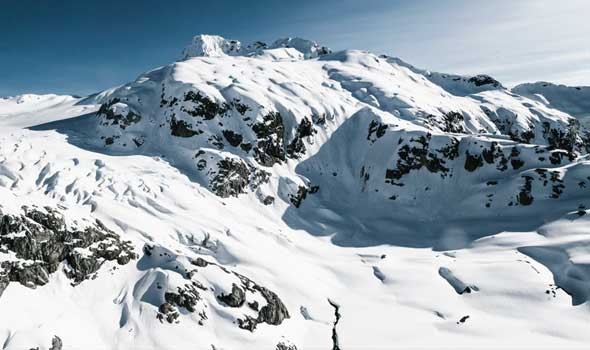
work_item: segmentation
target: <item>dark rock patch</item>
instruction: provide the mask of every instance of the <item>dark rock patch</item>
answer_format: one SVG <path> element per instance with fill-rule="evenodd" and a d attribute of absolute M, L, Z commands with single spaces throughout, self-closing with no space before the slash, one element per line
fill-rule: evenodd
<path fill-rule="evenodd" d="M 222 294 L 217 297 L 218 299 L 230 307 L 240 307 L 244 304 L 245 300 L 245 292 L 238 286 L 234 283 L 232 285 L 232 289 L 231 293 L 227 294 Z"/>
<path fill-rule="evenodd" d="M 98 220 L 94 224 L 83 229 L 67 227 L 62 214 L 54 209 L 46 207 L 43 211 L 35 208 L 22 207 L 23 214 L 16 216 L 0 214 L 0 244 L 4 253 L 13 252 L 19 260 L 11 261 L 3 261 L 0 265 L 2 270 L 0 295 L 9 282 L 18 282 L 30 288 L 46 284 L 50 274 L 56 272 L 60 263 L 67 262 L 65 273 L 75 284 L 80 283 L 98 271 L 105 261 L 115 261 L 122 266 L 137 257 L 130 242 L 122 241 L 118 235 L 108 229 Z"/>
<path fill-rule="evenodd" d="M 222 132 L 224 137 L 232 147 L 237 147 L 242 143 L 243 137 L 243 136 L 230 130 L 225 130 Z"/>
<path fill-rule="evenodd" d="M 218 169 L 217 173 L 210 182 L 210 185 L 212 192 L 221 197 L 226 198 L 232 196 L 237 196 L 244 192 L 249 183 L 250 171 L 247 166 L 242 160 L 238 159 L 225 158 L 217 163 Z"/>

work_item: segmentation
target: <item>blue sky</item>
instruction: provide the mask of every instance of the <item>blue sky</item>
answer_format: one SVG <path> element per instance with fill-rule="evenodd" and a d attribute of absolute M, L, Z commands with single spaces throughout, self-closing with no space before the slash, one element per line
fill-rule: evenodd
<path fill-rule="evenodd" d="M 188 0 L 178 1 L 116 1 L 108 0 L 94 1 L 0 0 L 0 95 L 13 95 L 25 92 L 87 94 L 132 80 L 144 71 L 173 61 L 195 33 L 217 34 L 247 42 L 258 40 L 270 41 L 283 36 L 299 36 L 315 40 L 334 49 L 357 48 L 397 56 L 417 66 L 433 70 L 465 74 L 488 73 L 509 85 L 525 81 L 547 80 L 571 84 L 590 85 L 590 0 L 496 0 L 492 1 L 460 0 L 432 0 L 410 1 L 383 0 L 209 1 Z"/>

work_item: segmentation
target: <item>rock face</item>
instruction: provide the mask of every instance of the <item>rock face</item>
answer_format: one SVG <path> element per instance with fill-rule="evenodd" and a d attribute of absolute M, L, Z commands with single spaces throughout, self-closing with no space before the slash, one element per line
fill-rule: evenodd
<path fill-rule="evenodd" d="M 231 293 L 227 294 L 228 295 L 223 294 L 219 296 L 218 295 L 218 299 L 226 304 L 231 307 L 240 307 L 244 304 L 245 300 L 245 292 L 238 286 L 236 284 L 232 284 L 232 289 Z"/>
<path fill-rule="evenodd" d="M 115 261 L 121 265 L 126 264 L 136 257 L 130 242 L 123 241 L 113 232 L 108 229 L 98 220 L 94 224 L 83 228 L 73 227 L 67 227 L 62 214 L 57 210 L 47 207 L 42 209 L 36 208 L 22 207 L 23 214 L 17 216 L 0 214 L 0 242 L 3 254 L 14 254 L 17 259 L 1 261 L 0 295 L 10 282 L 18 282 L 23 285 L 32 288 L 46 284 L 49 280 L 49 275 L 57 271 L 60 265 L 64 264 L 64 272 L 75 285 L 94 275 L 106 261 Z"/>

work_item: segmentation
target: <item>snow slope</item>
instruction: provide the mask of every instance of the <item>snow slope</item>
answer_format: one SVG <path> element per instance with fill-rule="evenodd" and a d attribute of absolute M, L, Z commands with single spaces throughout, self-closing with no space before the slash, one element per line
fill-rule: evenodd
<path fill-rule="evenodd" d="M 147 72 L 134 81 L 83 99 L 48 96 L 0 99 L 0 243 L 3 247 L 0 283 L 1 332 L 5 349 L 39 348 L 148 349 L 347 349 L 515 347 L 584 348 L 588 341 L 590 284 L 588 214 L 590 183 L 587 130 L 555 102 L 507 89 L 492 78 L 482 75 L 466 77 L 420 70 L 396 58 L 353 50 L 333 53 L 308 40 L 289 39 L 246 45 L 214 36 L 197 36 L 182 54 L 182 60 Z"/>
<path fill-rule="evenodd" d="M 95 112 L 97 107 L 90 105 L 75 105 L 81 99 L 70 96 L 56 95 L 51 94 L 43 95 L 26 94 L 12 97 L 0 97 L 0 122 L 3 127 L 15 127 L 19 128 L 28 127 L 56 120 L 65 119 L 84 114 Z"/>
<path fill-rule="evenodd" d="M 518 85 L 511 90 L 517 94 L 524 95 L 542 102 L 553 108 L 563 111 L 587 123 L 590 116 L 590 87 L 571 87 L 563 85 L 558 85 L 545 82 L 537 82 Z"/>

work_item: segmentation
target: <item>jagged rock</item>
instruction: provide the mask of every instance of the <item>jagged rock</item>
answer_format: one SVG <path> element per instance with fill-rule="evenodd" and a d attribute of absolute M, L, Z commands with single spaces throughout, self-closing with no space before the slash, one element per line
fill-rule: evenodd
<path fill-rule="evenodd" d="M 65 273 L 76 284 L 81 282 L 99 270 L 105 261 L 116 261 L 122 265 L 127 263 L 136 256 L 130 242 L 123 241 L 113 232 L 109 230 L 98 220 L 94 225 L 83 229 L 67 228 L 63 216 L 56 210 L 46 207 L 44 212 L 35 208 L 22 207 L 23 214 L 19 216 L 4 215 L 0 214 L 0 243 L 7 251 L 12 252 L 21 260 L 15 261 L 5 261 L 1 263 L 2 273 L 0 279 L 0 286 L 4 286 L 0 291 L 0 295 L 9 282 L 16 281 L 30 288 L 48 283 L 50 273 L 56 272 L 60 263 L 67 262 Z"/>
<path fill-rule="evenodd" d="M 398 160 L 395 168 L 386 170 L 385 178 L 387 183 L 395 185 L 402 185 L 395 180 L 400 180 L 404 175 L 408 174 L 413 170 L 418 170 L 424 167 L 429 171 L 433 173 L 440 173 L 443 178 L 446 176 L 450 169 L 445 166 L 445 160 L 441 158 L 435 153 L 429 151 L 429 146 L 431 135 L 430 133 L 413 138 L 409 141 L 419 145 L 411 147 L 407 144 L 400 147 L 398 151 Z M 451 138 L 451 144 L 435 151 L 450 159 L 454 158 L 455 147 L 458 147 L 455 140 Z"/>
<path fill-rule="evenodd" d="M 279 297 L 273 292 L 268 289 L 253 282 L 253 281 L 246 277 L 237 273 L 233 272 L 234 275 L 238 277 L 241 280 L 243 289 L 259 292 L 267 302 L 267 304 L 261 307 L 256 318 L 250 316 L 246 316 L 242 319 L 238 319 L 238 325 L 240 328 L 249 330 L 253 332 L 259 323 L 265 323 L 271 325 L 279 325 L 286 319 L 290 317 L 288 310 Z"/>
<path fill-rule="evenodd" d="M 232 289 L 231 293 L 227 294 L 222 294 L 217 297 L 219 300 L 231 307 L 240 307 L 244 304 L 245 300 L 245 292 L 238 286 L 234 283 L 232 285 Z"/>
<path fill-rule="evenodd" d="M 211 180 L 210 184 L 212 192 L 221 197 L 226 198 L 232 196 L 237 196 L 242 193 L 249 184 L 250 171 L 245 163 L 239 159 L 226 158 L 218 162 L 218 171 L 214 178 Z"/>
<path fill-rule="evenodd" d="M 184 307 L 187 311 L 192 312 L 196 311 L 195 307 L 197 303 L 201 298 L 199 293 L 197 289 L 192 285 L 187 284 L 182 288 L 177 286 L 177 293 L 171 292 L 165 292 L 165 299 L 167 303 L 179 307 Z"/>
<path fill-rule="evenodd" d="M 265 305 L 260 309 L 257 320 L 259 323 L 262 322 L 272 325 L 280 325 L 285 318 L 290 318 L 289 313 L 286 307 L 275 293 L 271 291 L 264 287 L 258 285 L 254 285 L 253 288 L 261 293 L 265 299 L 268 305 Z"/>
<path fill-rule="evenodd" d="M 116 98 L 102 104 L 97 113 L 97 117 L 102 119 L 103 121 L 102 125 L 119 125 L 120 128 L 123 129 L 133 124 L 137 123 L 141 120 L 141 116 L 133 112 L 129 108 L 126 104 L 120 102 L 120 99 Z"/>
<path fill-rule="evenodd" d="M 307 197 L 308 190 L 307 188 L 303 186 L 299 186 L 297 193 L 294 195 L 289 194 L 289 198 L 292 204 L 297 208 L 299 208 L 304 199 Z"/>
<path fill-rule="evenodd" d="M 275 350 L 297 350 L 297 347 L 293 343 L 283 340 L 278 343 Z"/>
<path fill-rule="evenodd" d="M 156 317 L 162 322 L 164 319 L 169 323 L 173 323 L 178 320 L 178 319 L 180 315 L 176 309 L 173 305 L 167 302 L 162 304 L 161 304 L 158 309 L 158 313 Z"/>
<path fill-rule="evenodd" d="M 367 139 L 375 143 L 376 139 L 381 138 L 385 133 L 388 127 L 386 124 L 383 124 L 374 120 L 372 120 L 369 126 L 368 135 L 367 134 Z M 375 138 L 373 136 L 374 134 Z"/>
<path fill-rule="evenodd" d="M 281 114 L 277 112 L 270 112 L 263 117 L 263 121 L 253 125 L 252 128 L 258 139 L 257 145 L 254 150 L 256 159 L 261 165 L 269 167 L 276 163 L 280 163 L 286 160 L 286 156 L 284 144 L 284 127 Z"/>
<path fill-rule="evenodd" d="M 468 83 L 469 82 L 477 86 L 488 85 L 492 85 L 495 87 L 499 87 L 501 86 L 500 82 L 488 75 L 483 74 L 479 74 L 468 79 Z"/>
<path fill-rule="evenodd" d="M 481 155 L 471 155 L 468 150 L 467 152 L 466 150 L 465 159 L 465 164 L 464 166 L 465 170 L 470 171 L 468 172 L 473 172 L 483 165 L 483 160 Z"/>
<path fill-rule="evenodd" d="M 223 135 L 225 138 L 229 143 L 231 146 L 236 147 L 240 145 L 243 139 L 243 136 L 234 132 L 230 130 L 223 130 Z"/>
<path fill-rule="evenodd" d="M 181 110 L 193 117 L 200 117 L 206 120 L 211 120 L 217 117 L 225 117 L 230 111 L 234 110 L 241 115 L 243 115 L 252 108 L 242 103 L 241 103 L 239 99 L 234 99 L 228 102 L 217 102 L 204 95 L 199 91 L 195 92 L 193 91 L 189 91 L 185 93 L 183 100 L 189 103 L 191 108 L 182 107 Z"/>
<path fill-rule="evenodd" d="M 174 117 L 171 117 L 170 123 L 171 135 L 179 137 L 188 138 L 200 134 L 200 132 L 192 129 L 190 124 L 189 124 L 183 120 L 178 120 Z"/>
<path fill-rule="evenodd" d="M 256 301 L 252 301 L 254 302 L 249 302 L 248 305 L 251 309 L 255 311 L 259 311 L 259 303 Z"/>
<path fill-rule="evenodd" d="M 439 116 L 431 115 L 433 114 L 427 116 L 426 121 L 428 125 L 434 126 L 444 132 L 453 133 L 465 133 L 464 122 L 464 117 L 461 113 L 457 112 L 449 112 Z"/>
<path fill-rule="evenodd" d="M 228 105 L 224 103 L 218 103 L 201 94 L 201 92 L 188 91 L 184 96 L 184 102 L 192 102 L 191 109 L 184 109 L 182 110 L 194 117 L 201 117 L 206 120 L 210 120 L 220 115 L 224 115 L 229 109 Z"/>
<path fill-rule="evenodd" d="M 303 142 L 304 138 L 312 136 L 316 131 L 313 127 L 312 123 L 306 118 L 303 118 L 296 131 L 294 139 L 291 142 L 286 148 L 286 152 L 289 158 L 293 158 L 297 159 L 302 154 L 306 152 L 306 148 Z"/>

